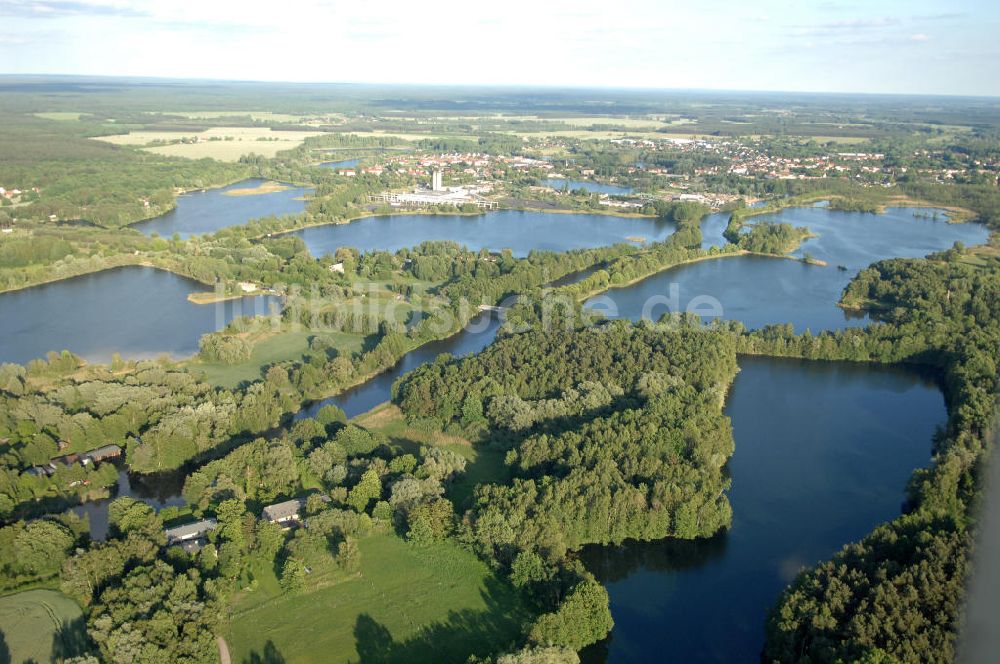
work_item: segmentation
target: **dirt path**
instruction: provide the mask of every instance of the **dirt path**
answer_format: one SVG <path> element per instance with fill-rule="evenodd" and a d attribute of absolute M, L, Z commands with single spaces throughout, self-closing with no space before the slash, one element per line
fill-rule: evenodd
<path fill-rule="evenodd" d="M 231 659 L 228 646 L 223 636 L 220 635 L 216 637 L 219 650 L 220 664 L 231 664 Z"/>

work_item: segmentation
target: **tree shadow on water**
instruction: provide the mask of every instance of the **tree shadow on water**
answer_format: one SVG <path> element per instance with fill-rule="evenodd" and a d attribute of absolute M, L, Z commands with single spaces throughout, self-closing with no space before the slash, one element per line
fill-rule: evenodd
<path fill-rule="evenodd" d="M 11 664 L 11 655 L 4 632 L 0 629 L 0 664 Z"/>
<path fill-rule="evenodd" d="M 286 664 L 286 660 L 272 641 L 268 640 L 259 654 L 257 651 L 252 651 L 249 656 L 243 660 L 243 664 Z"/>

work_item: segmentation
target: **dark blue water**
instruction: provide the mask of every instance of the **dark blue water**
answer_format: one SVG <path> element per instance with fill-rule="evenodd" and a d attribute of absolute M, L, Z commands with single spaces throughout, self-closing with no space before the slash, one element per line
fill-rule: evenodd
<path fill-rule="evenodd" d="M 180 358 L 197 353 L 200 335 L 222 328 L 233 316 L 265 314 L 279 301 L 268 297 L 247 297 L 209 305 L 193 304 L 186 299 L 189 293 L 211 291 L 209 287 L 165 271 L 144 267 L 123 267 L 17 291 L 0 294 L 0 362 L 25 363 L 50 351 L 69 350 L 92 362 L 108 363 L 116 351 L 125 359 L 149 358 L 165 354 Z"/>
<path fill-rule="evenodd" d="M 631 194 L 633 191 L 631 187 L 606 184 L 587 180 L 578 180 L 554 178 L 542 181 L 543 185 L 557 190 L 562 191 L 568 187 L 570 191 L 578 189 L 584 189 L 592 193 L 596 193 L 612 195 L 624 195 Z"/>
<path fill-rule="evenodd" d="M 148 236 L 156 233 L 163 237 L 171 237 L 175 232 L 182 238 L 215 232 L 225 227 L 244 224 L 251 219 L 301 213 L 306 207 L 305 196 L 311 192 L 307 188 L 291 187 L 283 191 L 271 193 L 239 196 L 227 195 L 226 192 L 236 189 L 253 189 L 268 181 L 259 179 L 248 179 L 226 187 L 184 194 L 178 197 L 175 209 L 161 216 L 131 225 Z"/>
<path fill-rule="evenodd" d="M 613 290 L 591 299 L 586 305 L 613 317 L 657 319 L 668 310 L 690 311 L 710 320 L 717 317 L 741 321 L 751 329 L 773 323 L 792 323 L 797 331 L 837 329 L 868 324 L 869 318 L 842 310 L 837 304 L 845 287 L 857 272 L 874 262 L 892 257 L 919 257 L 949 248 L 958 240 L 969 246 L 985 242 L 989 232 L 980 224 L 948 224 L 944 219 L 934 220 L 918 215 L 933 214 L 933 210 L 894 207 L 883 214 L 838 212 L 818 207 L 788 209 L 778 214 L 753 218 L 753 222 L 772 220 L 806 227 L 819 236 L 805 241 L 793 255 L 800 258 L 807 253 L 828 263 L 822 267 L 780 258 L 750 257 L 729 257 L 681 266 L 658 274 L 627 288 Z M 728 216 L 715 213 L 703 220 L 703 247 L 720 246 Z"/>
<path fill-rule="evenodd" d="M 608 589 L 615 626 L 609 638 L 583 652 L 585 663 L 657 661 L 663 652 L 676 662 L 759 662 L 766 613 L 801 568 L 828 558 L 846 543 L 860 538 L 878 524 L 899 515 L 906 483 L 913 469 L 928 463 L 934 429 L 947 419 L 943 396 L 934 384 L 907 370 L 860 365 L 741 357 L 740 370 L 727 401 L 726 412 L 733 421 L 736 450 L 728 466 L 733 481 L 729 496 L 734 512 L 732 529 L 712 539 L 693 542 L 666 541 L 584 549 L 582 558 Z"/>
<path fill-rule="evenodd" d="M 447 215 L 390 215 L 365 218 L 346 224 L 311 227 L 295 232 L 306 244 L 314 257 L 330 253 L 343 246 L 355 247 L 364 252 L 380 250 L 393 252 L 429 240 L 452 240 L 473 250 L 484 248 L 496 251 L 510 248 L 515 256 L 524 256 L 533 250 L 561 251 L 607 246 L 638 237 L 650 242 L 662 240 L 676 229 L 674 223 L 652 218 L 638 218 L 588 214 L 567 214 L 506 210 L 471 216 Z"/>

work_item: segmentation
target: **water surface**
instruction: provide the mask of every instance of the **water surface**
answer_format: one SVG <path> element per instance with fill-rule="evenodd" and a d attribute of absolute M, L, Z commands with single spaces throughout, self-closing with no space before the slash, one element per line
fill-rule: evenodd
<path fill-rule="evenodd" d="M 792 256 L 801 258 L 808 254 L 827 263 L 824 267 L 786 259 L 761 257 L 729 257 L 685 265 L 659 273 L 630 287 L 612 290 L 588 301 L 588 305 L 615 317 L 625 317 L 635 320 L 647 316 L 657 319 L 668 310 L 689 310 L 707 319 L 718 317 L 741 321 L 751 329 L 774 323 L 792 323 L 797 331 L 836 329 L 869 324 L 869 317 L 845 311 L 837 306 L 844 288 L 860 270 L 879 260 L 897 257 L 920 257 L 952 247 L 957 240 L 971 246 L 985 242 L 989 231 L 980 224 L 950 224 L 943 218 L 928 218 L 935 210 L 892 207 L 883 214 L 839 212 L 816 206 L 812 208 L 789 208 L 779 213 L 751 219 L 753 224 L 768 220 L 808 227 L 817 237 L 806 240 Z M 728 214 L 709 214 L 702 222 L 703 248 L 726 244 L 722 234 L 728 222 Z"/>
<path fill-rule="evenodd" d="M 357 416 L 390 399 L 392 384 L 399 378 L 422 365 L 433 361 L 439 356 L 446 353 L 459 357 L 480 352 L 494 340 L 501 323 L 500 317 L 491 313 L 482 313 L 473 318 L 463 330 L 449 338 L 428 343 L 405 355 L 395 366 L 360 385 L 349 389 L 333 397 L 310 404 L 295 415 L 295 420 L 312 417 L 325 405 L 335 405 L 342 409 L 349 418 Z"/>
<path fill-rule="evenodd" d="M 335 169 L 347 169 L 355 167 L 360 163 L 361 159 L 349 159 L 345 160 L 322 162 L 320 166 L 324 168 Z"/>
<path fill-rule="evenodd" d="M 244 224 L 252 219 L 301 213 L 307 204 L 304 198 L 311 190 L 300 187 L 292 187 L 278 192 L 248 195 L 226 195 L 230 191 L 236 189 L 253 189 L 269 181 L 253 178 L 224 187 L 183 194 L 177 198 L 176 207 L 171 211 L 158 217 L 133 224 L 132 227 L 148 235 L 155 233 L 164 237 L 170 237 L 175 233 L 185 239 L 193 235 L 213 233 L 225 227 Z"/>
<path fill-rule="evenodd" d="M 525 256 L 532 250 L 561 251 L 607 246 L 637 238 L 650 242 L 664 239 L 677 228 L 673 223 L 653 218 L 639 218 L 589 214 L 569 214 L 504 210 L 472 216 L 452 215 L 419 215 L 407 214 L 368 217 L 346 224 L 311 227 L 295 232 L 306 244 L 314 257 L 334 252 L 338 247 L 355 247 L 363 252 L 376 251 L 394 252 L 430 240 L 451 240 L 474 250 L 485 248 L 496 251 L 510 248 L 515 256 Z"/>
<path fill-rule="evenodd" d="M 221 328 L 237 315 L 267 314 L 278 300 L 268 297 L 247 297 L 210 305 L 198 305 L 186 300 L 189 293 L 211 291 L 208 286 L 168 272 L 147 267 L 130 266 L 95 273 L 0 295 L 0 362 L 26 363 L 51 351 L 69 350 L 91 362 L 108 363 L 116 352 L 126 359 L 148 358 L 166 354 L 179 358 L 196 354 L 201 335 Z"/>
<path fill-rule="evenodd" d="M 186 503 L 181 494 L 186 476 L 183 471 L 177 471 L 147 476 L 131 475 L 124 469 L 120 469 L 117 484 L 111 488 L 111 497 L 87 502 L 73 507 L 72 511 L 81 517 L 88 516 L 90 537 L 96 541 L 103 541 L 107 538 L 109 527 L 109 516 L 108 507 L 116 498 L 127 497 L 134 498 L 152 506 L 157 512 L 168 506 L 180 507 Z"/>
<path fill-rule="evenodd" d="M 583 652 L 585 663 L 649 661 L 661 652 L 678 662 L 759 662 L 766 613 L 801 568 L 829 558 L 846 543 L 860 539 L 878 524 L 899 515 L 910 472 L 928 462 L 933 431 L 947 419 L 943 396 L 935 384 L 909 370 L 865 365 L 740 357 L 740 370 L 725 407 L 733 423 L 736 450 L 727 467 L 733 480 L 729 496 L 734 512 L 732 529 L 712 539 L 692 542 L 665 541 L 649 543 L 626 542 L 622 547 L 589 547 L 582 552 L 583 560 L 608 589 L 615 626 L 609 638 Z"/>

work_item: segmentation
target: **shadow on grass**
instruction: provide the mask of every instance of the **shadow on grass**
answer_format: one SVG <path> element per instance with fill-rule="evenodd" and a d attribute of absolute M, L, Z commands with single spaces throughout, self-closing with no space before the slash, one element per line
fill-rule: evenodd
<path fill-rule="evenodd" d="M 0 629 L 0 664 L 11 664 L 11 654 L 8 646 L 6 642 L 6 638 L 4 632 Z"/>
<path fill-rule="evenodd" d="M 87 633 L 86 622 L 82 615 L 72 620 L 64 620 L 56 630 L 53 636 L 52 653 L 51 661 L 54 663 L 88 654 L 93 651 L 93 645 Z"/>
<path fill-rule="evenodd" d="M 446 619 L 422 627 L 418 633 L 405 641 L 398 642 L 394 640 L 388 628 L 368 614 L 362 614 L 357 617 L 354 629 L 359 664 L 387 664 L 421 662 L 465 662 L 471 654 L 480 657 L 515 648 L 520 642 L 527 625 L 533 616 L 510 601 L 510 590 L 497 581 L 488 580 L 482 596 L 487 605 L 485 610 L 450 611 Z"/>
<path fill-rule="evenodd" d="M 286 660 L 276 647 L 273 642 L 268 640 L 260 653 L 256 651 L 252 651 L 249 656 L 243 660 L 242 664 L 286 664 Z"/>

